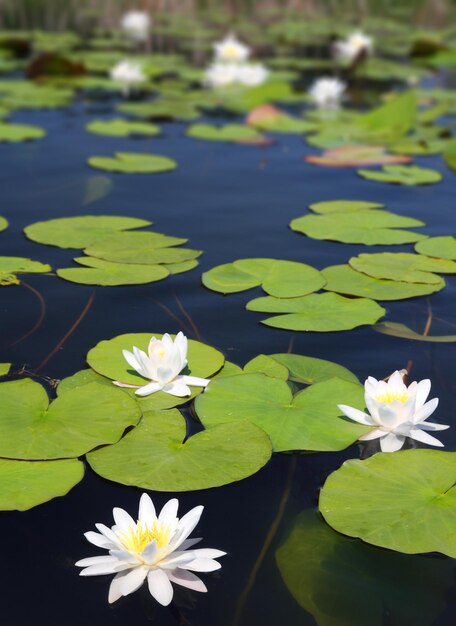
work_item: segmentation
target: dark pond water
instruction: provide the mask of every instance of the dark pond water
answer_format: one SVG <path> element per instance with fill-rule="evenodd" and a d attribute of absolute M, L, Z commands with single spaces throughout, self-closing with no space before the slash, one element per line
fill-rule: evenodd
<path fill-rule="evenodd" d="M 280 136 L 277 144 L 263 148 L 196 141 L 184 136 L 184 124 L 163 124 L 163 135 L 152 140 L 115 139 L 88 134 L 82 129 L 89 119 L 109 114 L 109 106 L 76 104 L 69 110 L 15 114 L 12 119 L 46 127 L 49 135 L 41 142 L 0 146 L 1 213 L 10 221 L 10 229 L 0 235 L 1 254 L 26 256 L 59 267 L 68 266 L 75 253 L 26 241 L 21 230 L 34 221 L 81 214 L 131 215 L 153 220 L 157 231 L 189 238 L 191 247 L 205 250 L 198 269 L 152 285 L 95 289 L 69 283 L 55 277 L 27 275 L 26 285 L 0 289 L 0 360 L 35 369 L 45 360 L 79 316 L 94 292 L 93 304 L 79 326 L 39 373 L 58 380 L 83 368 L 87 351 L 101 340 L 126 332 L 184 332 L 220 349 L 228 359 L 242 365 L 259 353 L 293 352 L 332 360 L 347 366 L 363 380 L 369 375 L 381 378 L 413 361 L 412 379 L 432 378 L 432 395 L 440 398 L 438 421 L 454 426 L 443 434 L 447 450 L 456 450 L 456 432 L 453 407 L 454 373 L 454 344 L 428 344 L 379 335 L 368 327 L 342 333 L 293 333 L 260 326 L 261 315 L 243 310 L 253 292 L 225 297 L 206 290 L 200 284 L 201 271 L 243 257 L 273 257 L 305 262 L 320 268 L 346 261 L 366 248 L 309 239 L 290 231 L 286 225 L 312 202 L 337 198 L 381 201 L 392 211 L 422 219 L 428 224 L 422 231 L 434 235 L 449 233 L 454 223 L 454 177 L 445 169 L 443 182 L 426 187 L 398 187 L 361 180 L 352 170 L 319 168 L 303 162 L 303 156 L 311 151 L 299 136 Z M 24 513 L 1 513 L 2 559 L 2 622 L 11 626 L 23 626 L 38 622 L 53 625 L 151 624 L 189 626 L 298 626 L 316 623 L 290 594 L 277 567 L 275 554 L 304 510 L 309 511 L 308 524 L 316 530 L 322 523 L 315 514 L 318 492 L 328 474 L 346 459 L 360 456 L 356 445 L 339 454 L 275 455 L 263 470 L 252 478 L 222 488 L 179 495 L 182 512 L 200 503 L 206 508 L 198 529 L 206 545 L 227 550 L 220 572 L 204 576 L 210 592 L 205 595 L 176 591 L 174 604 L 167 609 L 155 604 L 145 588 L 110 607 L 107 603 L 108 577 L 81 579 L 73 563 L 80 558 L 98 553 L 82 537 L 98 521 L 111 525 L 112 506 L 121 506 L 134 514 L 141 490 L 104 481 L 87 467 L 85 479 L 67 495 Z M 453 562 L 441 556 L 406 556 L 347 540 L 328 529 L 328 542 L 313 543 L 319 564 L 311 575 L 306 557 L 291 572 L 321 626 L 450 626 L 455 605 Z M 178 159 L 179 168 L 168 175 L 103 175 L 113 184 L 109 193 L 97 201 L 84 205 L 89 185 L 102 175 L 84 164 L 89 156 L 117 151 L 151 151 Z M 456 321 L 456 281 L 450 278 L 447 287 L 430 299 L 434 318 L 432 333 L 453 334 Z M 429 310 L 426 297 L 387 304 L 388 318 L 422 330 Z M 38 330 L 23 341 L 17 341 L 35 326 L 40 314 L 40 301 L 32 288 L 40 293 L 46 304 L 46 315 Z M 418 163 L 444 171 L 440 157 L 421 158 Z M 160 507 L 170 496 L 153 492 L 154 500 Z M 411 246 L 397 247 L 397 251 L 411 251 Z M 354 545 L 357 557 L 349 558 Z"/>

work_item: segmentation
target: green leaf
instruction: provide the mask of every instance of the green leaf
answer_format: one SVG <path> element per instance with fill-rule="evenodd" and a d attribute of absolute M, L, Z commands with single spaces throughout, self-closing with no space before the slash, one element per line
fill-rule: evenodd
<path fill-rule="evenodd" d="M 343 419 L 337 405 L 343 403 L 360 408 L 364 408 L 364 400 L 363 389 L 361 385 L 335 378 L 316 384 L 298 393 L 294 398 L 287 383 L 282 380 L 261 374 L 253 374 L 216 378 L 210 383 L 205 392 L 195 399 L 195 411 L 205 427 L 210 429 L 219 424 L 248 420 L 264 430 L 270 436 L 275 452 L 294 450 L 335 451 L 343 449 L 355 442 L 362 434 L 368 432 L 369 428 Z"/>
<path fill-rule="evenodd" d="M 281 313 L 286 314 L 264 319 L 262 323 L 272 327 L 293 330 L 306 331 L 329 332 L 354 329 L 359 326 L 374 323 L 385 314 L 385 309 L 372 300 L 363 298 L 348 298 L 332 293 L 312 294 L 298 298 L 280 299 L 271 296 L 254 299 L 246 304 L 248 310 L 266 313 Z"/>
<path fill-rule="evenodd" d="M 194 138 L 213 141 L 244 142 L 254 142 L 262 139 L 262 135 L 256 129 L 240 124 L 229 124 L 222 126 L 215 126 L 207 124 L 195 124 L 188 127 L 186 132 L 187 136 Z"/>
<path fill-rule="evenodd" d="M 456 260 L 456 238 L 452 236 L 442 236 L 440 237 L 431 237 L 423 240 L 415 245 L 415 250 L 420 254 L 426 255 L 443 259 Z"/>
<path fill-rule="evenodd" d="M 1 232 L 7 229 L 9 224 L 7 220 L 3 217 L 0 216 L 0 232 Z"/>
<path fill-rule="evenodd" d="M 155 125 L 145 123 L 128 121 L 121 118 L 106 120 L 95 120 L 86 125 L 86 130 L 92 133 L 102 135 L 116 137 L 127 137 L 133 135 L 155 136 L 160 133 L 159 127 Z"/>
<path fill-rule="evenodd" d="M 110 480 L 155 491 L 190 491 L 220 486 L 244 479 L 260 470 L 268 461 L 271 455 L 271 442 L 263 431 L 247 421 L 234 424 L 223 424 L 209 430 L 200 432 L 185 440 L 186 434 L 185 420 L 177 409 L 146 413 L 140 425 L 124 437 L 118 444 L 100 449 L 87 455 L 87 460 L 96 473 Z"/>
<path fill-rule="evenodd" d="M 87 215 L 75 217 L 59 218 L 35 223 L 25 227 L 24 232 L 28 239 L 43 244 L 57 246 L 63 248 L 83 248 L 118 231 L 123 231 L 150 226 L 152 222 L 138 218 L 117 216 L 102 215 L 98 216 Z"/>
<path fill-rule="evenodd" d="M 164 156 L 142 153 L 132 153 L 118 152 L 112 157 L 100 157 L 96 156 L 88 158 L 87 162 L 92 168 L 108 171 L 124 173 L 156 173 L 163 172 L 175 169 L 177 165 L 176 161 Z"/>
<path fill-rule="evenodd" d="M 456 273 L 456 262 L 449 260 L 427 257 L 419 254 L 407 253 L 371 253 L 367 254 L 361 254 L 356 257 L 352 257 L 349 261 L 350 266 L 356 270 L 373 277 L 413 283 L 421 283 L 441 285 L 443 280 L 433 272 L 446 273 L 452 274 Z"/>
<path fill-rule="evenodd" d="M 289 372 L 287 368 L 272 357 L 261 354 L 248 362 L 244 367 L 244 372 L 248 374 L 251 373 L 259 373 L 285 381 L 287 381 L 289 376 Z"/>
<path fill-rule="evenodd" d="M 112 388 L 112 380 L 98 374 L 93 369 L 85 369 L 79 371 L 72 375 L 61 380 L 57 387 L 56 392 L 58 396 L 77 387 L 92 383 L 98 383 Z"/>
<path fill-rule="evenodd" d="M 379 453 L 364 461 L 354 460 L 346 461 L 339 470 L 332 473 L 326 481 L 320 494 L 319 508 L 326 520 L 335 530 L 376 545 L 409 554 L 432 552 L 440 552 L 456 558 L 456 535 L 454 531 L 456 524 L 456 454 L 431 450 L 414 449 L 390 453 Z"/>
<path fill-rule="evenodd" d="M 348 369 L 336 363 L 322 359 L 288 353 L 280 353 L 269 355 L 269 357 L 286 367 L 289 371 L 289 379 L 294 382 L 310 384 L 322 382 L 335 377 L 349 382 L 358 383 L 358 378 Z"/>
<path fill-rule="evenodd" d="M 381 170 L 377 171 L 360 169 L 356 172 L 365 179 L 381 182 L 400 184 L 409 186 L 425 184 L 430 184 L 438 182 L 442 179 L 442 175 L 436 170 L 416 166 L 394 165 L 385 165 Z"/>
<path fill-rule="evenodd" d="M 168 270 L 170 274 L 178 274 L 186 272 L 191 270 L 198 266 L 198 261 L 195 259 L 191 259 L 189 260 L 176 263 L 166 264 L 163 266 Z"/>
<path fill-rule="evenodd" d="M 386 150 L 385 146 L 357 144 L 352 145 L 348 144 L 334 147 L 327 150 L 320 155 L 308 155 L 304 157 L 305 161 L 319 166 L 338 167 L 354 167 L 387 164 L 409 163 L 412 159 L 408 156 L 397 155 L 389 154 Z"/>
<path fill-rule="evenodd" d="M 276 297 L 288 298 L 308 294 L 321 288 L 325 282 L 320 272 L 312 267 L 302 263 L 272 259 L 255 258 L 253 259 L 243 259 L 215 267 L 202 275 L 203 285 L 212 290 L 223 293 L 234 293 L 247 290 L 261 285 L 265 292 Z"/>
<path fill-rule="evenodd" d="M 275 553 L 276 561 L 283 581 L 296 602 L 307 612 L 311 614 L 318 626 L 384 626 L 386 614 L 390 623 L 399 626 L 429 626 L 444 609 L 446 592 L 454 585 L 453 564 L 450 560 L 432 556 L 405 555 L 379 549 L 344 536 L 332 530 L 314 510 L 306 510 L 295 518 L 288 534 Z"/>
<path fill-rule="evenodd" d="M 456 342 L 456 335 L 440 335 L 436 336 L 428 335 L 425 336 L 420 334 L 401 323 L 391 322 L 383 322 L 372 326 L 379 333 L 411 340 L 436 343 Z"/>
<path fill-rule="evenodd" d="M 332 213 L 325 215 L 307 215 L 293 219 L 290 223 L 290 229 L 302 233 L 312 238 L 339 241 L 346 243 L 353 243 L 369 245 L 385 245 L 409 243 L 423 239 L 424 235 L 400 229 L 404 227 L 416 227 L 425 226 L 422 221 L 381 210 L 361 210 L 356 212 L 356 218 L 350 213 Z"/>
<path fill-rule="evenodd" d="M 169 271 L 162 265 L 123 264 L 90 257 L 79 257 L 73 260 L 88 267 L 84 268 L 68 268 L 58 269 L 56 272 L 59 277 L 71 282 L 82 284 L 93 285 L 111 286 L 143 284 L 159 281 L 169 276 Z"/>
<path fill-rule="evenodd" d="M 327 282 L 324 288 L 325 290 L 354 296 L 370 298 L 374 300 L 398 300 L 431 294 L 442 289 L 446 284 L 441 278 L 439 283 L 430 284 L 426 284 L 403 282 L 396 280 L 387 280 L 375 278 L 355 270 L 348 265 L 336 265 L 325 268 L 322 273 Z"/>
<path fill-rule="evenodd" d="M 59 496 L 64 496 L 78 483 L 82 480 L 84 473 L 84 464 L 76 459 L 49 461 L 25 461 L 0 459 L 0 510 L 14 510 L 25 511 Z"/>
<path fill-rule="evenodd" d="M 136 403 L 123 391 L 114 387 L 102 386 L 96 383 L 89 384 L 68 391 L 49 404 L 49 399 L 43 387 L 29 378 L 13 381 L 0 383 L 0 402 L 2 409 L 0 420 L 0 456 L 18 459 L 52 459 L 76 457 L 102 444 L 113 443 L 119 440 L 126 428 L 137 423 L 141 417 L 141 413 Z"/>
<path fill-rule="evenodd" d="M 456 171 L 456 137 L 446 142 L 445 147 L 443 151 L 443 156 L 444 160 L 449 168 Z"/>
<path fill-rule="evenodd" d="M 348 213 L 368 210 L 371 209 L 376 209 L 384 207 L 384 204 L 381 204 L 367 201 L 345 200 L 334 200 L 332 201 L 326 201 L 314 203 L 309 205 L 309 209 L 319 214 Z"/>
<path fill-rule="evenodd" d="M 416 95 L 411 89 L 399 95 L 382 105 L 360 116 L 355 123 L 357 126 L 365 131 L 387 130 L 390 135 L 397 136 L 404 135 L 413 128 L 416 122 L 417 111 L 416 108 Z"/>
<path fill-rule="evenodd" d="M 315 129 L 315 124 L 306 120 L 296 118 L 273 106 L 266 104 L 258 107 L 249 113 L 246 121 L 249 125 L 264 131 L 280 133 L 292 133 L 301 134 L 309 131 Z"/>
<path fill-rule="evenodd" d="M 40 127 L 28 125 L 7 123 L 0 123 L 0 142 L 19 142 L 43 138 L 46 134 L 46 131 Z"/>
<path fill-rule="evenodd" d="M 10 363 L 0 363 L 0 376 L 6 376 L 9 372 L 12 364 Z"/>
<path fill-rule="evenodd" d="M 17 274 L 28 273 L 44 273 L 52 270 L 51 266 L 40 262 L 21 257 L 14 257 L 0 256 L 0 285 L 6 285 L 19 284 L 19 281 L 16 276 Z"/>

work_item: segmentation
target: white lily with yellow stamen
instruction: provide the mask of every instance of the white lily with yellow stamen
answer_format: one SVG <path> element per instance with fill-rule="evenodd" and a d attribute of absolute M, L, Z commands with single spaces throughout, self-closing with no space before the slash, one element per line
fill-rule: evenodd
<path fill-rule="evenodd" d="M 216 61 L 230 63 L 241 63 L 246 61 L 250 54 L 250 48 L 239 41 L 235 35 L 230 34 L 221 41 L 214 44 L 214 46 Z"/>
<path fill-rule="evenodd" d="M 426 402 L 432 385 L 429 379 L 418 382 L 414 382 L 408 387 L 404 384 L 401 372 L 395 371 L 387 382 L 370 377 L 365 382 L 365 402 L 369 413 L 365 413 L 355 408 L 344 405 L 338 405 L 340 410 L 349 418 L 359 423 L 369 426 L 375 426 L 373 430 L 360 437 L 360 442 L 379 438 L 381 450 L 385 452 L 393 452 L 399 450 L 403 445 L 407 437 L 426 444 L 443 447 L 443 443 L 425 431 L 438 431 L 446 429 L 450 426 L 427 422 L 427 418 L 434 412 L 438 404 L 438 397 Z"/>
<path fill-rule="evenodd" d="M 108 600 L 111 604 L 121 597 L 129 595 L 141 587 L 147 577 L 150 594 L 161 604 L 165 606 L 171 603 L 173 596 L 172 583 L 200 592 L 207 592 L 206 585 L 192 572 L 209 572 L 220 569 L 221 565 L 215 560 L 227 553 L 214 549 L 189 549 L 202 539 L 188 539 L 202 515 L 203 506 L 196 506 L 180 519 L 177 517 L 178 499 L 168 501 L 157 517 L 151 498 L 145 493 L 141 496 L 137 523 L 126 511 L 120 508 L 113 508 L 114 525 L 110 528 L 102 524 L 95 524 L 98 532 L 90 531 L 85 533 L 86 540 L 98 547 L 108 550 L 109 555 L 84 558 L 74 565 L 85 568 L 80 572 L 80 576 L 90 576 L 116 574 L 110 585 Z"/>
<path fill-rule="evenodd" d="M 372 52 L 373 44 L 373 38 L 361 32 L 355 32 L 343 40 L 336 42 L 335 47 L 334 47 L 336 56 L 342 60 L 348 61 L 352 61 L 362 53 L 369 54 Z"/>
<path fill-rule="evenodd" d="M 126 350 L 121 351 L 128 364 L 139 374 L 152 382 L 142 385 L 135 385 L 124 383 L 120 381 L 113 381 L 116 386 L 136 389 L 135 395 L 146 396 L 161 391 L 175 396 L 182 397 L 192 395 L 189 386 L 206 387 L 210 381 L 206 379 L 187 375 L 180 375 L 180 373 L 187 365 L 188 342 L 186 336 L 180 331 L 173 341 L 169 334 L 164 334 L 160 340 L 152 336 L 148 346 L 148 354 L 136 347 L 133 347 L 133 352 Z"/>
<path fill-rule="evenodd" d="M 139 42 L 147 39 L 151 25 L 151 20 L 148 13 L 141 11 L 129 11 L 123 15 L 120 24 L 122 30 L 130 37 L 134 40 Z"/>
<path fill-rule="evenodd" d="M 321 77 L 314 82 L 309 90 L 309 95 L 314 104 L 318 107 L 324 109 L 337 109 L 339 106 L 347 85 L 338 79 L 330 77 Z"/>

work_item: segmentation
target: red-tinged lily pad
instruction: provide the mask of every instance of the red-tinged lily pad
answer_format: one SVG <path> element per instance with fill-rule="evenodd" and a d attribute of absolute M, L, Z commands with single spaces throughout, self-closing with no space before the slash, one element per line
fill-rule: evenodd
<path fill-rule="evenodd" d="M 278 108 L 272 105 L 268 104 L 264 104 L 257 107 L 251 111 L 248 115 L 245 122 L 249 125 L 255 125 L 259 122 L 261 124 L 265 122 L 275 121 L 282 113 Z"/>
<path fill-rule="evenodd" d="M 337 167 L 351 167 L 376 165 L 409 163 L 413 160 L 411 156 L 401 155 L 395 155 L 387 153 L 384 146 L 378 145 L 349 145 L 334 148 L 327 150 L 321 155 L 309 155 L 304 158 L 307 162 L 322 166 Z"/>

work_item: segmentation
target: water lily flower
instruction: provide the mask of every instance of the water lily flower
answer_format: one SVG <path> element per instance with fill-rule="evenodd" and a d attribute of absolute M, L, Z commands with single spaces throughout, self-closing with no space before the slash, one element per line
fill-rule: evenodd
<path fill-rule="evenodd" d="M 119 381 L 113 381 L 116 386 L 136 389 L 135 395 L 146 396 L 161 391 L 179 397 L 191 396 L 191 391 L 188 385 L 200 387 L 206 387 L 210 381 L 206 379 L 192 376 L 180 375 L 180 373 L 187 365 L 188 342 L 186 336 L 180 331 L 173 341 L 169 334 L 164 334 L 160 340 L 152 336 L 148 346 L 148 354 L 136 347 L 133 347 L 133 352 L 126 350 L 121 351 L 128 364 L 139 374 L 151 382 L 144 385 L 134 385 L 123 383 Z"/>
<path fill-rule="evenodd" d="M 115 65 L 110 72 L 111 79 L 123 84 L 123 94 L 128 95 L 132 87 L 134 87 L 146 80 L 146 77 L 143 73 L 140 65 L 127 60 L 123 60 Z"/>
<path fill-rule="evenodd" d="M 241 63 L 246 61 L 250 54 L 250 48 L 240 42 L 234 34 L 230 34 L 221 41 L 214 44 L 214 46 L 216 61 L 230 63 Z"/>
<path fill-rule="evenodd" d="M 373 44 L 373 38 L 361 32 L 355 32 L 344 40 L 336 42 L 335 47 L 335 55 L 342 60 L 350 62 L 352 61 L 362 53 L 369 54 L 372 52 Z"/>
<path fill-rule="evenodd" d="M 344 405 L 338 405 L 340 410 L 349 418 L 359 423 L 376 428 L 360 437 L 360 441 L 366 441 L 379 438 L 381 450 L 385 452 L 393 452 L 399 450 L 403 445 L 407 437 L 426 444 L 443 447 L 443 443 L 425 431 L 436 431 L 448 429 L 450 426 L 427 422 L 427 418 L 434 412 L 438 404 L 438 397 L 426 402 L 432 385 L 429 379 L 418 382 L 414 382 L 408 387 L 404 384 L 401 372 L 395 371 L 387 382 L 370 377 L 365 382 L 365 403 L 370 413 L 365 413 L 355 408 Z"/>
<path fill-rule="evenodd" d="M 188 539 L 202 515 L 203 506 L 196 506 L 180 519 L 177 517 L 178 499 L 168 500 L 157 517 L 152 499 L 144 492 L 140 499 L 138 518 L 137 522 L 122 508 L 113 508 L 114 525 L 110 528 L 101 523 L 95 525 L 99 532 L 90 531 L 85 533 L 86 539 L 96 546 L 107 550 L 109 554 L 86 558 L 78 561 L 75 565 L 84 568 L 80 573 L 81 576 L 92 576 L 109 574 L 116 574 L 110 585 L 108 600 L 111 604 L 121 597 L 129 595 L 141 587 L 146 578 L 150 592 L 157 602 L 165 606 L 169 605 L 173 597 L 172 583 L 200 592 L 207 592 L 205 584 L 192 572 L 209 572 L 220 569 L 221 565 L 215 559 L 227 554 L 219 550 L 206 548 L 196 549 L 191 548 L 202 539 L 198 538 Z"/>
<path fill-rule="evenodd" d="M 151 19 L 147 12 L 139 11 L 129 11 L 122 16 L 120 25 L 122 30 L 135 41 L 139 42 L 144 41 L 147 39 L 151 25 Z"/>
<path fill-rule="evenodd" d="M 237 81 L 239 69 L 238 65 L 233 63 L 214 63 L 205 71 L 205 83 L 210 87 L 215 88 L 224 87 L 233 84 Z"/>
<path fill-rule="evenodd" d="M 246 86 L 252 87 L 260 85 L 266 81 L 269 75 L 269 71 L 265 66 L 260 63 L 247 63 L 239 66 L 237 77 L 238 82 Z"/>
<path fill-rule="evenodd" d="M 346 84 L 338 79 L 329 77 L 322 77 L 314 82 L 309 91 L 309 96 L 318 108 L 337 109 L 339 105 L 346 88 Z"/>

